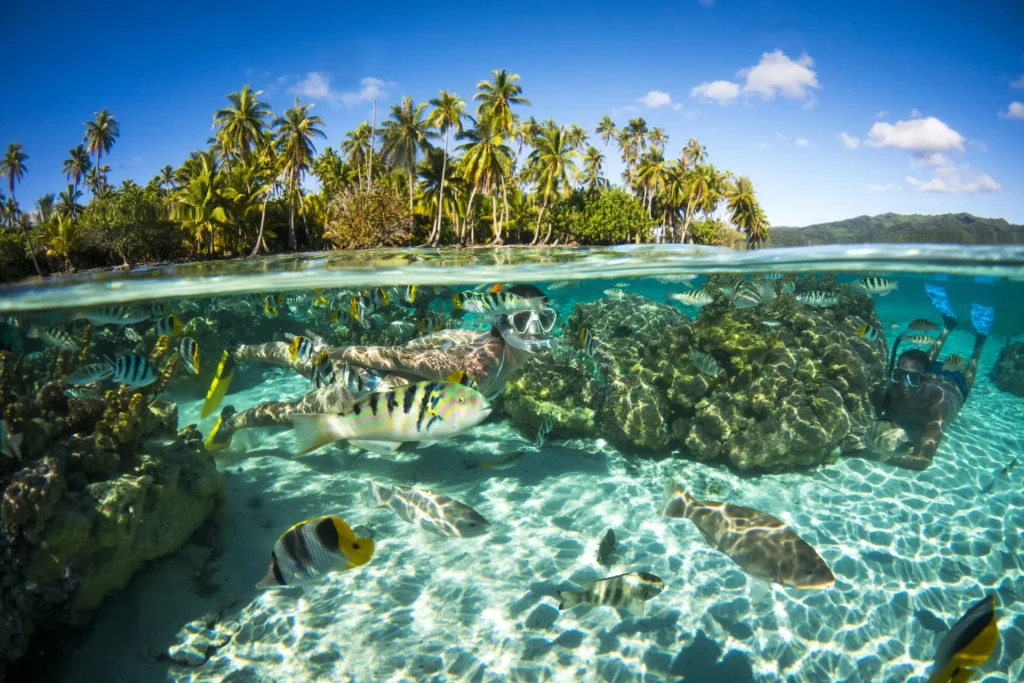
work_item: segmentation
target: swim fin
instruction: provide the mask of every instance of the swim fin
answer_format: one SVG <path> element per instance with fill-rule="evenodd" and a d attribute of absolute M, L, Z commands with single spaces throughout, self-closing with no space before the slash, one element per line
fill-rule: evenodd
<path fill-rule="evenodd" d="M 983 306 L 973 302 L 971 313 L 973 326 L 978 333 L 983 335 L 987 335 L 991 334 L 991 330 L 994 323 L 994 308 Z"/>
<path fill-rule="evenodd" d="M 231 405 L 227 405 L 222 411 L 204 443 L 208 452 L 215 453 L 223 450 L 230 445 L 233 432 L 227 432 L 226 434 L 220 434 L 220 430 L 225 419 L 229 418 L 237 412 Z"/>
<path fill-rule="evenodd" d="M 945 317 L 951 318 L 955 320 L 956 316 L 951 307 L 949 302 L 947 293 L 944 288 L 926 283 L 925 286 L 926 292 L 929 297 L 934 308 Z"/>
<path fill-rule="evenodd" d="M 200 416 L 204 419 L 216 411 L 230 387 L 236 365 L 231 351 L 225 350 L 219 363 L 207 394 Z"/>

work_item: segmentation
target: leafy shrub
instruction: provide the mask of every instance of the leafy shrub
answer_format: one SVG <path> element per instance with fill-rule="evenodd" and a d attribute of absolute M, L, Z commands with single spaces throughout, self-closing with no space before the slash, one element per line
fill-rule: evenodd
<path fill-rule="evenodd" d="M 175 259 L 183 255 L 180 231 L 168 218 L 166 208 L 158 191 L 130 184 L 119 188 L 106 197 L 95 199 L 84 210 L 81 219 L 81 238 L 84 250 L 91 248 L 115 255 L 125 264 L 142 261 Z"/>
<path fill-rule="evenodd" d="M 558 205 L 552 217 L 556 233 L 572 237 L 581 243 L 596 244 L 617 244 L 638 239 L 642 242 L 650 242 L 655 221 L 650 219 L 640 199 L 619 188 L 603 188 L 598 190 L 575 191 L 569 198 Z"/>
<path fill-rule="evenodd" d="M 340 248 L 368 248 L 406 245 L 410 243 L 414 220 L 408 206 L 408 200 L 391 187 L 377 187 L 373 191 L 359 190 L 340 193 L 327 208 L 328 221 L 324 236 Z"/>
<path fill-rule="evenodd" d="M 745 236 L 716 218 L 701 218 L 693 221 L 689 227 L 688 238 L 695 244 L 739 248 L 745 241 Z"/>

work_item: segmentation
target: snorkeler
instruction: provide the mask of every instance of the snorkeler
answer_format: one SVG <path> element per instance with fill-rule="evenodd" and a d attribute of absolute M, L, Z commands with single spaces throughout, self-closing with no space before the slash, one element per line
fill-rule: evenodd
<path fill-rule="evenodd" d="M 930 465 L 943 436 L 945 426 L 954 419 L 967 399 L 975 381 L 979 358 L 994 320 L 993 309 L 974 304 L 972 308 L 972 320 L 976 333 L 974 348 L 970 359 L 965 366 L 959 357 L 952 356 L 939 363 L 938 357 L 950 333 L 956 329 L 958 323 L 943 288 L 925 285 L 932 302 L 941 315 L 945 326 L 927 353 L 918 349 L 905 350 L 895 362 L 897 352 L 904 335 L 896 339 L 890 358 L 885 387 L 880 400 L 879 421 L 886 421 L 904 430 L 909 438 L 901 455 L 887 459 L 889 463 L 906 468 L 922 470 Z"/>
<path fill-rule="evenodd" d="M 550 336 L 558 314 L 547 305 L 547 298 L 540 289 L 532 285 L 521 284 L 508 288 L 506 292 L 530 298 L 542 297 L 545 305 L 538 309 L 498 315 L 490 330 L 483 332 L 448 329 L 429 334 L 399 346 L 322 347 L 318 339 L 312 352 L 326 351 L 327 359 L 363 370 L 363 374 L 346 384 L 345 373 L 338 372 L 335 381 L 312 391 L 295 402 L 269 401 L 238 413 L 232 406 L 226 406 L 206 440 L 207 449 L 214 452 L 227 448 L 235 431 L 242 428 L 292 424 L 288 417 L 293 413 L 340 413 L 350 408 L 362 394 L 353 392 L 353 381 L 362 383 L 368 370 L 380 382 L 370 390 L 391 388 L 424 380 L 444 381 L 457 372 L 463 372 L 489 400 L 498 395 L 512 376 L 533 354 L 552 347 L 554 343 Z M 208 396 L 203 416 L 210 414 L 221 400 L 236 363 L 253 360 L 291 367 L 305 377 L 313 377 L 313 360 L 303 360 L 290 351 L 293 345 L 285 341 L 253 346 L 240 346 L 225 355 Z"/>

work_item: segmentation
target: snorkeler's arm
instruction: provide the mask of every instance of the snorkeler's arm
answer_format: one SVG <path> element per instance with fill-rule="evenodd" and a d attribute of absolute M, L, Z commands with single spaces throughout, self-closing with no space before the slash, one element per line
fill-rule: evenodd
<path fill-rule="evenodd" d="M 907 456 L 889 460 L 890 464 L 910 469 L 924 470 L 931 464 L 943 435 L 943 422 L 937 419 L 927 424 L 922 434 L 921 439 L 914 452 Z"/>
<path fill-rule="evenodd" d="M 406 349 L 419 351 L 433 349 L 439 349 L 449 342 L 454 346 L 469 345 L 473 343 L 476 339 L 480 337 L 480 333 L 469 330 L 446 329 L 411 340 L 404 345 Z"/>
<path fill-rule="evenodd" d="M 289 349 L 289 344 L 285 342 L 272 342 L 260 345 L 240 345 L 233 351 L 233 359 L 238 363 L 249 361 L 257 361 L 291 368 L 301 375 L 307 378 L 311 377 L 312 367 L 309 362 L 298 362 L 292 361 Z"/>
<path fill-rule="evenodd" d="M 387 372 L 395 372 L 428 380 L 443 381 L 455 371 L 464 369 L 465 359 L 464 353 L 449 351 L 431 350 L 417 351 L 402 347 L 351 346 L 333 348 L 328 351 L 328 357 L 333 361 L 340 361 L 356 366 Z"/>

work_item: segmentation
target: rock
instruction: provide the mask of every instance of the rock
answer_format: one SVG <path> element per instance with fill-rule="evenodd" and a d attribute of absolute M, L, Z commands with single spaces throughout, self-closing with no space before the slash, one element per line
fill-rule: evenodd
<path fill-rule="evenodd" d="M 992 378 L 997 387 L 1004 391 L 1024 398 L 1024 342 L 1018 342 L 1004 346 L 994 368 Z"/>

